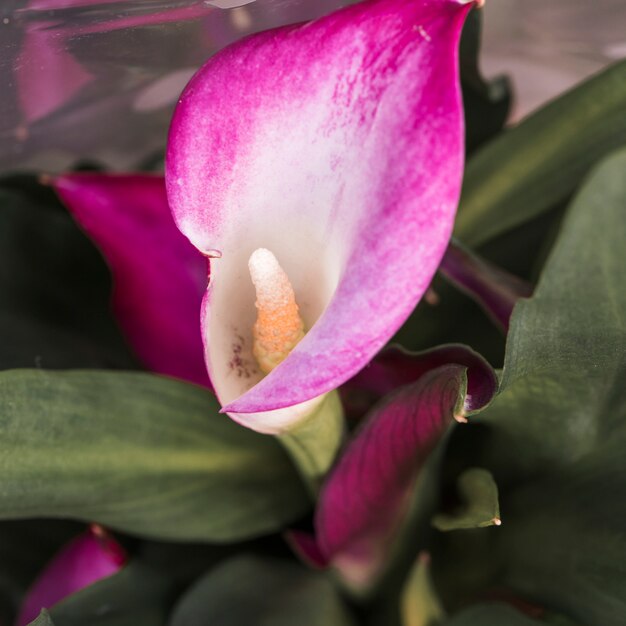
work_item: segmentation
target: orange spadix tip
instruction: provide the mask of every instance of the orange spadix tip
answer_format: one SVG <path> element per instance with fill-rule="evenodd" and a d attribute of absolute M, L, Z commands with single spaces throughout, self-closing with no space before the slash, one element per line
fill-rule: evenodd
<path fill-rule="evenodd" d="M 256 292 L 257 319 L 253 328 L 253 352 L 262 371 L 267 374 L 283 361 L 304 336 L 304 326 L 290 281 L 274 255 L 267 249 L 261 248 L 253 251 L 248 263 L 250 273 Z"/>

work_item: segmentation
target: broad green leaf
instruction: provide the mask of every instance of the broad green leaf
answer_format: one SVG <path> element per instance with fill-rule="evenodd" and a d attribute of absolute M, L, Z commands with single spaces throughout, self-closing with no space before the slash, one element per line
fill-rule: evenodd
<path fill-rule="evenodd" d="M 132 563 L 115 575 L 97 582 L 68 597 L 53 607 L 48 607 L 53 626 L 165 626 L 170 608 L 175 598 L 177 590 L 165 573 L 159 573 L 138 563 Z"/>
<path fill-rule="evenodd" d="M 576 461 L 626 430 L 626 420 L 622 419 L 621 393 L 626 375 L 626 264 L 623 259 L 626 246 L 626 222 L 623 215 L 626 202 L 626 149 L 608 159 L 593 173 L 576 198 L 563 225 L 559 240 L 546 266 L 533 298 L 519 303 L 513 315 L 501 388 L 503 392 L 483 416 L 491 423 L 505 426 L 510 441 L 502 450 L 507 466 L 512 464 L 509 451 L 521 437 L 528 441 L 528 449 L 514 457 L 521 468 L 533 473 L 538 468 Z"/>
<path fill-rule="evenodd" d="M 462 473 L 458 480 L 458 491 L 464 506 L 454 513 L 439 513 L 433 519 L 433 526 L 441 531 L 448 531 L 501 525 L 499 503 L 498 488 L 491 473 L 481 468 L 471 468 Z"/>
<path fill-rule="evenodd" d="M 571 196 L 584 176 L 599 159 L 626 142 L 626 61 L 622 61 L 557 99 L 510 130 L 506 131 L 476 154 L 467 165 L 460 208 L 455 229 L 456 236 L 467 245 L 474 247 L 554 207 Z"/>
<path fill-rule="evenodd" d="M 123 341 L 110 313 L 109 301 L 111 286 L 109 273 L 99 254 L 77 227 L 51 191 L 37 183 L 34 177 L 20 176 L 0 179 L 0 323 L 0 369 L 23 367 L 63 368 L 76 367 L 134 368 L 136 363 Z"/>
<path fill-rule="evenodd" d="M 321 574 L 310 571 L 294 563 L 249 556 L 239 556 L 218 566 L 201 579 L 185 594 L 172 614 L 169 626 L 238 626 L 294 626 L 353 626 L 353 621 L 334 586 Z"/>
<path fill-rule="evenodd" d="M 433 626 L 439 623 L 445 616 L 445 612 L 433 586 L 430 573 L 430 556 L 425 552 L 420 554 L 406 582 L 401 596 L 402 616 L 402 626 Z"/>
<path fill-rule="evenodd" d="M 219 412 L 219 405 L 210 391 L 185 383 L 148 374 L 87 371 L 51 372 L 40 370 L 13 370 L 0 373 L 0 518 L 59 517 L 101 522 L 107 526 L 143 536 L 164 539 L 212 541 L 233 541 L 279 530 L 307 510 L 306 492 L 288 459 L 274 439 L 240 427 Z"/>
<path fill-rule="evenodd" d="M 439 577 L 453 602 L 462 587 L 452 570 L 481 569 L 491 571 L 491 581 L 482 585 L 508 588 L 512 593 L 587 626 L 622 626 L 626 612 L 626 386 L 626 221 L 623 216 L 626 205 L 626 149 L 609 156 L 589 177 L 569 210 L 556 245 L 546 265 L 534 297 L 519 304 L 512 318 L 501 393 L 476 421 L 489 431 L 483 442 L 480 462 L 492 471 L 500 487 L 504 524 L 490 539 L 465 534 L 463 542 L 448 543 L 444 558 L 450 570 Z"/>

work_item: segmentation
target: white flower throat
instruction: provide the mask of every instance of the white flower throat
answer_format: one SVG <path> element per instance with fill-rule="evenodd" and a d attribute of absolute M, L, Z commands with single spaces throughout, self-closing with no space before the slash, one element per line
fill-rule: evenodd
<path fill-rule="evenodd" d="M 256 292 L 257 319 L 253 327 L 253 353 L 263 373 L 268 374 L 284 360 L 304 336 L 304 324 L 300 315 L 293 288 L 287 275 L 278 262 L 275 256 L 268 249 L 260 248 L 252 253 L 248 262 L 249 270 Z"/>

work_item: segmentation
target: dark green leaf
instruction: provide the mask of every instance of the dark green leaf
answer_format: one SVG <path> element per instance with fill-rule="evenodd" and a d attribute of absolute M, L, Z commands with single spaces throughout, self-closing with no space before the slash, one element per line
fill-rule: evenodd
<path fill-rule="evenodd" d="M 135 367 L 135 361 L 123 341 L 110 313 L 109 301 L 111 286 L 109 273 L 99 254 L 77 227 L 49 190 L 39 185 L 33 177 L 21 176 L 3 180 L 0 184 L 0 329 L 0 369 L 27 367 L 65 368 L 72 367 L 101 367 L 128 368 Z"/>
<path fill-rule="evenodd" d="M 304 626 L 351 626 L 353 622 L 334 587 L 327 578 L 293 563 L 248 556 L 242 556 L 223 563 L 199 581 L 182 599 L 176 608 L 169 624 L 173 626 L 289 626 L 296 624 Z"/>
<path fill-rule="evenodd" d="M 609 441 L 626 428 L 626 421 L 622 419 L 622 394 L 626 372 L 626 264 L 623 259 L 626 246 L 626 221 L 623 216 L 626 203 L 626 151 L 620 151 L 606 161 L 593 174 L 577 196 L 564 223 L 559 240 L 548 262 L 533 298 L 519 303 L 513 315 L 501 388 L 502 392 L 484 416 L 491 423 L 505 426 L 511 441 L 502 449 L 507 467 L 513 462 L 507 449 L 522 437 L 529 443 L 524 455 L 515 455 L 521 468 L 535 473 L 539 467 L 574 461 Z"/>
<path fill-rule="evenodd" d="M 539 626 L 546 622 L 536 620 L 521 613 L 515 609 L 509 606 L 501 604 L 482 604 L 470 608 L 458 615 L 442 623 L 441 626 Z"/>
<path fill-rule="evenodd" d="M 623 214 L 626 203 L 626 149 L 605 160 L 583 186 L 564 221 L 557 243 L 546 265 L 534 297 L 519 304 L 512 319 L 501 393 L 477 420 L 490 433 L 483 443 L 481 463 L 493 471 L 501 490 L 504 525 L 496 532 L 475 537 L 465 534 L 462 541 L 449 541 L 443 560 L 449 565 L 447 574 L 440 576 L 447 600 L 453 602 L 480 578 L 482 587 L 502 587 L 524 599 L 562 614 L 586 626 L 622 626 L 626 612 L 626 525 L 626 371 L 626 221 Z M 453 571 L 473 571 L 473 581 L 461 581 Z"/>
<path fill-rule="evenodd" d="M 466 152 L 471 153 L 502 129 L 509 113 L 511 102 L 511 91 L 509 82 L 506 77 L 499 77 L 491 81 L 486 81 L 481 74 L 479 67 L 479 57 L 482 29 L 482 11 L 474 10 L 467 17 L 463 30 L 460 48 L 461 83 L 463 95 L 466 132 Z"/>
<path fill-rule="evenodd" d="M 578 186 L 581 179 L 600 158 L 626 142 L 626 61 L 617 64 L 554 101 L 512 129 L 503 133 L 472 158 L 466 168 L 463 192 L 455 233 L 465 244 L 475 247 L 539 214 L 552 208 L 570 196 Z"/>
<path fill-rule="evenodd" d="M 82 525 L 68 522 L 43 520 L 0 521 L 0 624 L 8 624 L 12 622 L 25 592 L 43 567 L 62 545 L 82 529 Z"/>
<path fill-rule="evenodd" d="M 500 525 L 500 517 L 498 489 L 492 474 L 488 471 L 480 468 L 471 468 L 462 473 L 458 480 L 458 491 L 463 503 L 463 507 L 453 513 L 439 513 L 433 519 L 433 526 L 441 531 L 448 531 Z"/>
<path fill-rule="evenodd" d="M 83 371 L 63 372 L 17 370 L 0 372 L 0 518 L 39 517 L 66 517 L 99 522 L 111 527 L 149 537 L 183 540 L 232 541 L 278 530 L 307 510 L 307 497 L 293 467 L 275 440 L 240 427 L 226 416 L 218 414 L 219 406 L 212 393 L 193 385 L 149 374 Z"/>
<path fill-rule="evenodd" d="M 404 348 L 414 351 L 425 350 L 437 345 L 452 343 L 459 343 L 467 345 L 483 356 L 495 367 L 501 367 L 503 362 L 505 341 L 503 334 L 493 323 L 479 306 L 467 296 L 440 276 L 436 276 L 432 286 L 437 296 L 437 302 L 433 304 L 423 299 L 405 323 L 391 340 L 389 344 L 401 344 Z"/>
<path fill-rule="evenodd" d="M 165 573 L 159 573 L 138 563 L 132 563 L 113 576 L 103 579 L 63 600 L 49 610 L 55 626 L 164 626 L 167 622 L 167 616 L 176 594 L 175 587 Z"/>

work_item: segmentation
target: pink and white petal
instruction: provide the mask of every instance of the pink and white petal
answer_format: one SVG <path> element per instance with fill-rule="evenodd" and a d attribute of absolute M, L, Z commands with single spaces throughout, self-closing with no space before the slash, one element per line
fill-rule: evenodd
<path fill-rule="evenodd" d="M 182 95 L 171 126 L 166 163 L 167 194 L 178 226 L 203 253 L 218 248 L 223 257 L 212 262 L 211 285 L 203 318 L 203 331 L 211 377 L 225 411 L 255 428 L 273 429 L 273 417 L 264 413 L 303 403 L 336 388 L 364 366 L 403 322 L 427 288 L 445 250 L 451 231 L 460 189 L 463 161 L 463 122 L 458 80 L 457 47 L 462 24 L 470 5 L 457 0 L 367 0 L 308 24 L 285 27 L 249 37 L 215 55 L 194 77 Z M 264 379 L 252 357 L 251 332 L 255 317 L 254 290 L 246 269 L 249 256 L 258 247 L 270 248 L 289 276 L 309 332 L 282 364 Z M 282 415 L 280 425 L 290 420 Z"/>
<path fill-rule="evenodd" d="M 200 327 L 200 307 L 207 283 L 207 262 L 178 230 L 169 211 L 163 177 L 147 175 L 108 175 L 92 173 L 72 173 L 53 179 L 53 186 L 76 220 L 103 254 L 112 272 L 114 284 L 113 299 L 114 310 L 127 339 L 146 366 L 154 371 L 210 387 L 204 360 Z"/>
<path fill-rule="evenodd" d="M 25 626 L 38 616 L 42 608 L 49 608 L 70 595 L 102 579 L 118 572 L 124 564 L 126 559 L 123 551 L 113 538 L 107 535 L 98 534 L 90 529 L 64 546 L 40 574 L 27 593 L 16 621 L 16 626 Z"/>

